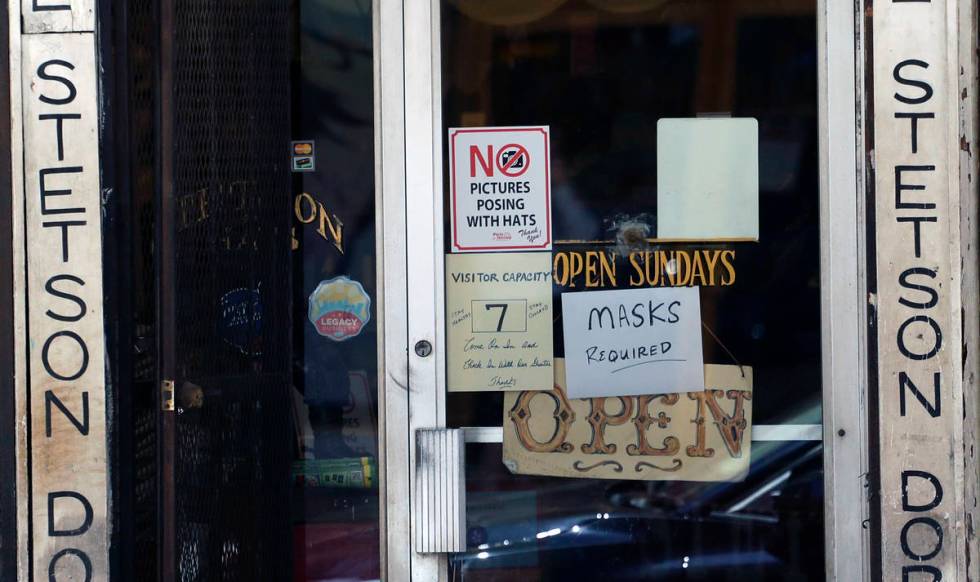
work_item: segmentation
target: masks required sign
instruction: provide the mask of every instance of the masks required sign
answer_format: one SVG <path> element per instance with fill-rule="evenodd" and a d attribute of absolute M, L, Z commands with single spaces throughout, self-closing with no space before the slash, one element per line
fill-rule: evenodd
<path fill-rule="evenodd" d="M 549 127 L 545 126 L 522 127 L 453 128 L 449 130 L 451 184 L 452 252 L 475 252 L 521 250 L 550 250 L 552 246 L 551 232 Z"/>

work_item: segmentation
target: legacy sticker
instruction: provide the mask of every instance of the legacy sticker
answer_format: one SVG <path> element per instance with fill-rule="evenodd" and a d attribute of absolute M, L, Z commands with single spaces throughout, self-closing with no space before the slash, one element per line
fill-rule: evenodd
<path fill-rule="evenodd" d="M 321 282 L 309 297 L 308 318 L 315 327 L 318 333 L 335 341 L 343 341 L 359 335 L 370 319 L 370 298 L 359 282 L 351 280 L 344 275 Z"/>

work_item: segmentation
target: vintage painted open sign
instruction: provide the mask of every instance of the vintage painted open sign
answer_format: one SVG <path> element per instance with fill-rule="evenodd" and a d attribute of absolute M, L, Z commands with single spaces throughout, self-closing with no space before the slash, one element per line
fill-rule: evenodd
<path fill-rule="evenodd" d="M 565 389 L 565 361 L 559 358 L 555 362 L 555 385 L 552 391 L 508 392 L 504 400 L 503 462 L 513 473 L 570 477 L 648 480 L 735 481 L 743 479 L 750 468 L 752 369 L 744 366 L 704 365 L 706 390 L 697 392 L 575 399 L 568 399 Z"/>

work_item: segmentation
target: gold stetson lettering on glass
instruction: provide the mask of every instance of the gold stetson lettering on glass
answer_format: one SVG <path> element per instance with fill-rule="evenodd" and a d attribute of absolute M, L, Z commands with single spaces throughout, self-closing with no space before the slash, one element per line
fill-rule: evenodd
<path fill-rule="evenodd" d="M 294 200 L 294 214 L 297 221 L 302 225 L 317 224 L 316 232 L 324 240 L 331 243 L 340 253 L 344 255 L 344 223 L 337 215 L 329 212 L 322 202 L 315 199 L 311 194 L 304 192 L 297 195 Z M 297 251 L 300 246 L 300 240 L 297 235 L 295 226 L 291 229 L 292 237 L 292 250 Z"/>

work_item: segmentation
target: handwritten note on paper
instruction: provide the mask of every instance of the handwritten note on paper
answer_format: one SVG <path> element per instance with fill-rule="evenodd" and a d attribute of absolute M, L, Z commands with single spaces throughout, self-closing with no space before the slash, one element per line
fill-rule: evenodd
<path fill-rule="evenodd" d="M 553 388 L 552 285 L 551 252 L 523 253 L 451 254 L 446 256 L 447 354 L 448 391 L 476 391 L 549 390 Z"/>
<path fill-rule="evenodd" d="M 562 293 L 562 313 L 569 398 L 577 398 L 674 393 L 704 390 L 699 287 L 672 287 L 606 291 Z"/>

